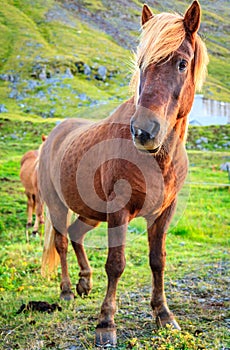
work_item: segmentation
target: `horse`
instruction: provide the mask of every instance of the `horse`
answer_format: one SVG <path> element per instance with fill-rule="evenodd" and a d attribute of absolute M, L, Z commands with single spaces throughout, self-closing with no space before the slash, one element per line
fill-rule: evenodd
<path fill-rule="evenodd" d="M 44 223 L 44 218 L 43 211 L 44 213 L 43 204 L 39 195 L 38 189 L 37 174 L 37 169 L 39 153 L 42 146 L 46 139 L 46 135 L 42 135 L 42 144 L 38 150 L 33 150 L 26 152 L 23 156 L 21 160 L 20 167 L 20 178 L 23 185 L 25 189 L 25 193 L 27 197 L 27 220 L 26 229 L 32 227 L 33 215 L 34 211 L 36 216 L 33 228 L 33 235 L 36 235 L 39 229 L 39 225 Z M 26 231 L 27 240 L 28 242 L 28 232 Z"/>
<path fill-rule="evenodd" d="M 117 346 L 116 327 L 114 319 L 116 308 L 116 293 L 118 282 L 125 268 L 125 251 L 127 226 L 134 217 L 144 217 L 146 221 L 149 247 L 149 260 L 152 276 L 151 306 L 156 317 L 157 326 L 171 324 L 176 330 L 180 328 L 173 314 L 168 307 L 164 290 L 164 271 L 166 259 L 165 241 L 167 229 L 175 211 L 178 194 L 186 178 L 188 166 L 185 144 L 188 125 L 188 115 L 192 107 L 195 91 L 201 87 L 205 78 L 208 61 L 206 46 L 198 34 L 200 23 L 201 9 L 199 3 L 195 0 L 186 11 L 184 15 L 165 13 L 154 15 L 148 5 L 143 5 L 142 14 L 142 32 L 135 56 L 135 66 L 131 83 L 133 90 L 133 96 L 121 105 L 106 118 L 95 123 L 79 125 L 75 119 L 65 120 L 52 130 L 41 152 L 38 171 L 39 185 L 42 197 L 48 207 L 51 227 L 45 234 L 47 243 L 44 248 L 42 266 L 42 274 L 46 269 L 52 270 L 55 254 L 61 258 L 61 299 L 72 300 L 74 297 L 68 272 L 67 259 L 68 235 L 75 252 L 80 270 L 76 288 L 79 295 L 88 295 L 92 287 L 92 271 L 84 247 L 84 235 L 103 221 L 108 223 L 108 254 L 105 266 L 108 280 L 107 289 L 96 328 L 95 345 L 100 346 Z M 68 218 L 70 210 L 79 215 L 71 225 Z"/>

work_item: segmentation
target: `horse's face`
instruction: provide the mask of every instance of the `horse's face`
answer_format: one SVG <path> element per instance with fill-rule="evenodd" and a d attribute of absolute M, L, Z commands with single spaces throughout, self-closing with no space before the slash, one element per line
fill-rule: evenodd
<path fill-rule="evenodd" d="M 145 150 L 156 154 L 161 148 L 169 132 L 174 126 L 179 118 L 186 117 L 191 109 L 195 91 L 194 76 L 194 46 L 195 34 L 199 27 L 200 15 L 198 2 L 194 2 L 184 17 L 184 24 L 186 29 L 186 23 L 190 23 L 190 28 L 185 30 L 187 30 L 185 38 L 181 45 L 173 54 L 170 58 L 158 64 L 151 64 L 146 68 L 139 67 L 139 85 L 137 90 L 136 103 L 136 111 L 131 120 L 131 131 L 134 142 L 137 148 L 141 150 Z M 141 16 L 146 20 L 147 14 Z M 191 19 L 191 12 L 193 17 Z"/>
<path fill-rule="evenodd" d="M 147 150 L 154 154 L 158 152 L 168 132 L 175 124 L 178 118 L 186 116 L 189 112 L 192 105 L 194 94 L 194 83 L 192 78 L 193 62 L 193 52 L 191 43 L 186 39 L 178 50 L 174 53 L 172 58 L 167 63 L 156 65 L 152 64 L 143 72 L 140 66 L 139 96 L 137 98 L 137 104 L 136 111 L 132 118 L 131 125 L 131 130 L 134 141 L 137 148 Z"/>

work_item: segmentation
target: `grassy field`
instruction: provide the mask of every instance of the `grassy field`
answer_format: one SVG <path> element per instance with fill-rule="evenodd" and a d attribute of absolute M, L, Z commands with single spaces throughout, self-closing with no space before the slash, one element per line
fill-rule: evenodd
<path fill-rule="evenodd" d="M 121 0 L 116 2 L 116 6 L 111 7 L 111 1 L 77 1 L 77 8 L 70 0 L 36 0 L 32 2 L 28 0 L 2 0 L 2 5 L 0 9 L 0 28 L 2 34 L 0 40 L 0 90 L 2 110 L 28 117 L 33 115 L 53 118 L 76 116 L 80 108 L 84 113 L 84 106 L 102 105 L 111 101 L 118 102 L 128 96 L 128 85 L 131 75 L 129 66 L 132 58 L 132 50 L 136 49 L 139 32 L 142 1 L 134 0 L 127 2 L 124 7 Z M 229 101 L 229 32 L 228 28 L 229 8 L 227 0 L 201 2 L 203 12 L 201 34 L 208 48 L 210 60 L 208 79 L 202 92 L 206 97 L 222 101 Z M 158 3 L 151 0 L 148 3 L 156 14 L 163 11 L 175 11 L 184 12 L 189 3 L 183 3 L 179 0 L 173 2 L 165 0 Z M 107 69 L 106 79 L 97 80 L 98 70 L 102 66 Z M 90 68 L 90 75 L 84 74 L 84 64 Z M 41 72 L 45 72 L 45 78 L 40 78 Z"/>
<path fill-rule="evenodd" d="M 170 307 L 175 314 L 182 328 L 182 333 L 169 329 L 157 330 L 153 321 L 149 304 L 151 283 L 145 223 L 141 218 L 130 223 L 126 253 L 127 265 L 119 284 L 117 299 L 118 309 L 116 319 L 118 330 L 118 349 L 170 349 L 174 350 L 209 349 L 223 350 L 229 348 L 228 337 L 229 316 L 227 315 L 229 259 L 228 253 L 229 245 L 229 180 L 226 172 L 220 171 L 220 165 L 229 159 L 230 153 L 221 144 L 218 150 L 200 151 L 195 148 L 195 140 L 210 133 L 210 128 L 191 128 L 189 142 L 190 172 L 185 186 L 181 193 L 177 214 L 172 224 L 167 237 L 166 291 Z M 27 244 L 25 238 L 26 210 L 26 200 L 22 186 L 19 180 L 19 165 L 21 156 L 28 150 L 39 147 L 42 132 L 48 133 L 56 123 L 55 118 L 51 123 L 41 118 L 32 118 L 25 121 L 23 116 L 13 116 L 9 114 L 6 119 L 0 119 L 0 172 L 1 188 L 0 209 L 1 213 L 0 222 L 0 291 L 1 295 L 0 312 L 0 349 L 72 349 L 93 349 L 94 331 L 106 286 L 106 278 L 104 267 L 107 251 L 104 243 L 106 239 L 106 225 L 102 225 L 86 237 L 87 252 L 94 272 L 94 287 L 89 297 L 82 299 L 78 297 L 71 303 L 59 302 L 60 268 L 57 274 L 48 280 L 41 277 L 40 270 L 42 247 L 39 237 L 32 239 Z M 15 314 L 21 305 L 32 300 L 42 300 L 51 303 L 58 302 L 63 309 L 50 314 L 29 311 L 19 314 Z M 74 286 L 78 279 L 78 269 L 75 257 L 70 247 L 69 260 L 70 275 Z M 213 148 L 215 142 L 229 134 L 229 125 L 218 129 L 219 136 L 216 141 L 212 140 Z"/>

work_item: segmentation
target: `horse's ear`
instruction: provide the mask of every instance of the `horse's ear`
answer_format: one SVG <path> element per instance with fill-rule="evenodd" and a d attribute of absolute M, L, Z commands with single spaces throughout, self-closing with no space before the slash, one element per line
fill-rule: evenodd
<path fill-rule="evenodd" d="M 142 15 L 141 22 L 142 26 L 153 17 L 153 14 L 149 7 L 145 4 L 143 6 Z"/>
<path fill-rule="evenodd" d="M 192 35 L 194 35 L 198 30 L 200 25 L 201 9 L 198 1 L 196 0 L 193 1 L 193 2 L 186 12 L 184 16 L 184 24 L 186 31 L 187 31 Z"/>

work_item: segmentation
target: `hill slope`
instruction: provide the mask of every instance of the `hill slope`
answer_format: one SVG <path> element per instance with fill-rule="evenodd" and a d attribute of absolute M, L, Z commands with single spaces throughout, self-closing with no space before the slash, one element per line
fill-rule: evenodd
<path fill-rule="evenodd" d="M 112 101 L 116 104 L 128 96 L 128 85 L 130 77 L 129 68 L 131 49 L 135 49 L 137 41 L 142 1 L 134 0 L 129 2 L 120 0 L 115 3 L 105 0 L 84 1 L 56 0 L 2 0 L 0 11 L 0 27 L 1 31 L 0 46 L 0 88 L 1 102 L 0 111 L 12 114 L 43 116 L 43 118 L 52 117 L 65 117 L 79 114 L 85 116 L 85 107 L 90 106 L 106 105 Z M 227 47 L 228 35 L 228 22 L 229 12 L 226 0 L 219 1 L 202 1 L 203 17 L 201 31 L 204 35 L 210 54 L 209 77 L 204 89 L 204 94 L 208 97 L 226 101 L 230 99 L 229 94 L 229 77 L 230 65 L 227 59 L 229 52 Z M 160 3 L 150 0 L 149 4 L 153 9 L 155 13 L 167 10 L 176 10 L 183 13 L 188 4 L 177 1 L 173 4 L 167 0 Z"/>

